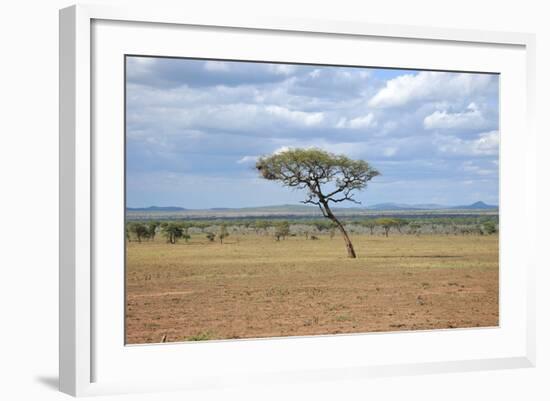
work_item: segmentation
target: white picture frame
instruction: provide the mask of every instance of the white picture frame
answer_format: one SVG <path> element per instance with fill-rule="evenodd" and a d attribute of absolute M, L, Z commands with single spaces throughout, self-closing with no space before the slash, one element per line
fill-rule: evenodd
<path fill-rule="evenodd" d="M 371 24 L 358 22 L 301 20 L 270 18 L 236 19 L 213 15 L 197 15 L 183 9 L 167 11 L 154 8 L 117 8 L 79 5 L 60 10 L 60 390 L 74 396 L 179 389 L 203 389 L 252 383 L 273 383 L 442 372 L 529 367 L 535 365 L 535 297 L 533 237 L 536 211 L 526 200 L 535 198 L 535 135 L 533 127 L 534 95 L 534 36 L 530 34 Z M 501 262 L 515 268 L 501 270 L 501 313 L 504 319 L 499 328 L 360 335 L 326 336 L 214 342 L 202 344 L 173 344 L 125 347 L 122 338 L 112 340 L 112 332 L 119 333 L 122 309 L 106 310 L 106 303 L 120 305 L 120 274 L 109 278 L 96 270 L 117 256 L 101 245 L 108 241 L 117 247 L 118 234 L 106 229 L 104 221 L 119 219 L 121 211 L 107 212 L 101 199 L 121 181 L 106 179 L 106 172 L 119 170 L 124 156 L 117 144 L 93 137 L 98 127 L 123 131 L 119 84 L 122 71 L 111 61 L 133 49 L 140 53 L 173 55 L 174 43 L 160 47 L 160 39 L 186 33 L 191 28 L 208 48 L 208 35 L 261 35 L 276 48 L 287 47 L 286 62 L 300 52 L 306 41 L 338 39 L 340 44 L 362 41 L 384 41 L 385 45 L 435 46 L 443 54 L 466 54 L 464 64 L 455 66 L 457 70 L 497 72 L 504 75 L 501 111 L 516 110 L 501 117 L 503 141 L 501 149 L 502 244 L 516 243 L 516 249 L 501 248 Z M 387 58 L 381 65 L 449 70 L 450 60 L 438 62 L 435 54 L 430 60 L 407 62 L 405 52 Z M 183 351 L 190 362 L 222 355 L 232 363 L 220 364 L 212 374 L 207 367 L 185 365 L 181 358 Z M 342 64 L 354 63 L 345 45 L 344 50 L 327 55 Z M 276 60 L 252 48 L 235 57 Z M 456 341 L 457 347 L 446 354 L 437 350 Z M 225 53 L 214 49 L 224 58 L 237 52 L 228 45 Z M 511 188 L 510 181 L 523 182 L 522 192 Z M 488 48 L 494 49 L 491 62 L 482 60 Z M 379 349 L 379 354 L 355 352 L 369 347 Z M 177 359 L 185 375 L 172 373 Z M 390 352 L 401 348 L 403 357 L 392 357 Z M 138 45 L 133 44 L 145 29 L 149 30 Z M 520 239 L 511 228 L 525 230 Z M 276 45 L 291 38 L 293 45 Z M 113 66 L 113 73 L 104 73 L 105 66 Z M 113 104 L 102 96 L 110 91 Z M 118 115 L 109 116 L 103 111 L 107 108 Z M 511 166 L 511 155 L 520 163 Z M 340 358 L 343 349 L 349 356 Z M 154 374 L 144 367 L 155 368 Z M 435 350 L 421 349 L 430 345 Z"/>

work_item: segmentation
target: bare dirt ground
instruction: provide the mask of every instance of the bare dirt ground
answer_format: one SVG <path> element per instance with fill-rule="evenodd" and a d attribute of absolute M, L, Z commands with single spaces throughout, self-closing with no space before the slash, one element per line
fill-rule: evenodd
<path fill-rule="evenodd" d="M 127 243 L 126 340 L 127 344 L 150 343 L 184 341 L 306 335 L 497 326 L 499 321 L 498 302 L 498 236 L 392 236 L 388 238 L 364 235 L 352 236 L 358 259 L 347 259 L 342 239 L 323 237 L 316 241 L 295 236 L 279 242 L 268 236 L 230 236 L 223 245 L 209 242 L 202 236 L 193 237 L 189 243 L 168 244 L 160 237 L 155 242 Z"/>

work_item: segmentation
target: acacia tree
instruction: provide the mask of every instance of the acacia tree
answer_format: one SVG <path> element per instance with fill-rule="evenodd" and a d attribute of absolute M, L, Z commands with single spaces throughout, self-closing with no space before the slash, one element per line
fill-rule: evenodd
<path fill-rule="evenodd" d="M 155 240 L 156 233 L 157 229 L 160 225 L 160 222 L 156 221 L 152 221 L 147 224 L 149 238 L 153 241 Z"/>
<path fill-rule="evenodd" d="M 377 224 L 381 226 L 384 230 L 384 233 L 387 238 L 389 236 L 389 232 L 392 227 L 398 227 L 400 222 L 396 219 L 392 218 L 381 218 L 376 221 Z"/>
<path fill-rule="evenodd" d="M 271 223 L 269 221 L 263 220 L 256 220 L 254 223 L 254 227 L 255 231 L 257 234 L 261 232 L 261 233 L 265 235 L 270 226 Z"/>
<path fill-rule="evenodd" d="M 148 238 L 149 231 L 146 225 L 142 223 L 138 222 L 131 222 L 133 223 L 129 223 L 128 228 L 129 231 L 134 234 L 138 242 L 141 242 L 142 237 L 143 238 Z"/>
<path fill-rule="evenodd" d="M 346 201 L 360 203 L 353 198 L 353 191 L 364 189 L 369 181 L 380 173 L 363 160 L 353 160 L 343 155 L 337 155 L 318 149 L 291 149 L 286 151 L 267 156 L 260 157 L 256 164 L 256 168 L 264 179 L 280 182 L 285 186 L 295 189 L 302 189 L 307 191 L 307 198 L 301 203 L 318 205 L 324 217 L 335 223 L 344 238 L 348 256 L 352 258 L 356 256 L 352 243 L 343 225 L 334 214 L 331 209 L 331 203 L 335 204 Z"/>
<path fill-rule="evenodd" d="M 277 241 L 279 241 L 282 236 L 283 241 L 289 234 L 290 236 L 290 225 L 288 221 L 280 221 L 274 224 L 276 229 L 274 235 Z"/>
<path fill-rule="evenodd" d="M 220 244 L 223 244 L 223 240 L 227 237 L 229 236 L 229 231 L 228 233 L 227 227 L 225 223 L 222 223 L 219 230 L 218 237 L 220 241 Z"/>
<path fill-rule="evenodd" d="M 497 227 L 494 221 L 487 221 L 482 224 L 483 232 L 489 234 L 493 234 L 497 232 Z"/>
<path fill-rule="evenodd" d="M 168 243 L 172 244 L 176 244 L 177 240 L 182 237 L 185 234 L 179 224 L 172 222 L 168 222 L 170 223 L 164 223 L 161 225 L 163 234 L 166 238 Z"/>
<path fill-rule="evenodd" d="M 398 218 L 395 219 L 396 223 L 395 225 L 400 235 L 402 232 L 402 228 L 408 225 L 410 223 L 406 219 Z"/>
<path fill-rule="evenodd" d="M 411 234 L 419 236 L 420 232 L 422 226 L 419 223 L 415 222 L 413 222 L 408 225 Z"/>
<path fill-rule="evenodd" d="M 362 225 L 370 230 L 370 235 L 374 235 L 374 230 L 376 227 L 376 221 L 372 219 L 369 219 L 360 223 Z"/>

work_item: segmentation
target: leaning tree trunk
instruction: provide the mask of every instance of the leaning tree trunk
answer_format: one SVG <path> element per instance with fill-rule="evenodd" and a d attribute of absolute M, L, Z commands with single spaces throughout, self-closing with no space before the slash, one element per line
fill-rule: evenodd
<path fill-rule="evenodd" d="M 332 212 L 328 205 L 328 202 L 324 202 L 323 205 L 325 209 L 327 219 L 328 218 L 334 222 L 340 231 L 344 239 L 346 245 L 347 253 L 348 257 L 352 258 L 356 258 L 356 254 L 353 247 L 352 243 L 343 225 L 336 217 Z"/>

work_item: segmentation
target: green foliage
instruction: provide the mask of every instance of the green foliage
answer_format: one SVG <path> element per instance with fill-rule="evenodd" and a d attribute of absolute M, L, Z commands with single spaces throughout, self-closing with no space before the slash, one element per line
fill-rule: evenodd
<path fill-rule="evenodd" d="M 377 170 L 371 167 L 365 160 L 353 160 L 344 155 L 333 154 L 320 149 L 301 149 L 297 148 L 271 155 L 261 157 L 256 164 L 256 168 L 262 177 L 268 180 L 280 181 L 285 186 L 302 188 L 308 188 L 313 195 L 330 198 L 331 194 L 323 194 L 318 186 L 333 181 L 337 187 L 335 195 L 347 191 L 364 188 L 369 180 L 380 174 Z"/>
<path fill-rule="evenodd" d="M 329 237 L 332 239 L 334 237 L 337 227 L 337 226 L 333 221 L 329 221 L 325 220 L 323 221 L 315 221 L 314 224 L 315 227 L 319 233 L 322 233 L 326 231 L 329 233 Z"/>
<path fill-rule="evenodd" d="M 380 218 L 376 220 L 376 224 L 383 227 L 388 226 L 393 227 L 399 225 L 399 220 L 394 218 Z"/>
<path fill-rule="evenodd" d="M 377 225 L 377 221 L 373 219 L 369 219 L 365 220 L 358 222 L 358 224 L 369 229 L 370 230 L 370 234 L 373 235 L 374 233 L 374 229 L 375 229 Z"/>
<path fill-rule="evenodd" d="M 381 218 L 376 220 L 376 224 L 380 226 L 384 229 L 385 236 L 388 237 L 389 231 L 394 227 L 398 227 L 400 223 L 399 219 L 391 218 Z"/>
<path fill-rule="evenodd" d="M 191 221 L 183 221 L 179 223 L 179 224 L 184 233 L 188 233 L 189 229 L 195 226 L 195 223 Z"/>
<path fill-rule="evenodd" d="M 157 229 L 160 225 L 160 222 L 156 221 L 149 221 L 147 225 L 148 235 L 152 240 L 154 240 L 156 235 Z"/>
<path fill-rule="evenodd" d="M 212 233 L 213 232 L 209 232 L 206 234 L 206 238 L 211 242 L 213 242 L 215 240 L 216 234 Z"/>
<path fill-rule="evenodd" d="M 329 231 L 337 226 L 336 225 L 334 222 L 324 220 L 326 221 L 316 221 L 314 224 L 315 228 L 320 232 Z"/>
<path fill-rule="evenodd" d="M 281 238 L 285 239 L 290 233 L 290 225 L 288 221 L 279 221 L 275 223 L 275 237 L 278 242 Z"/>
<path fill-rule="evenodd" d="M 296 227 L 295 232 L 301 235 L 307 234 L 307 239 L 312 234 L 321 235 L 325 234 L 333 235 L 338 227 L 332 220 L 315 218 L 304 216 L 288 217 L 283 218 L 262 219 L 240 218 L 221 220 L 217 219 L 183 220 L 166 220 L 162 221 L 146 220 L 128 221 L 125 227 L 125 234 L 128 241 L 141 241 L 154 239 L 153 228 L 156 234 L 160 234 L 173 244 L 181 239 L 188 240 L 185 235 L 192 235 L 192 230 L 201 230 L 209 241 L 215 241 L 221 225 L 225 226 L 226 238 L 233 229 L 237 231 L 247 227 L 261 235 L 267 233 L 271 227 L 274 234 L 280 221 L 286 221 L 291 232 Z M 444 216 L 420 214 L 416 216 L 409 216 L 405 219 L 397 216 L 379 217 L 370 216 L 358 217 L 344 217 L 343 222 L 347 230 L 360 226 L 370 230 L 373 235 L 378 229 L 385 233 L 385 229 L 381 223 L 388 219 L 394 222 L 389 224 L 389 231 L 402 229 L 402 234 L 419 234 L 420 232 L 430 234 L 478 235 L 482 234 L 489 235 L 498 233 L 498 224 L 499 220 L 497 215 L 448 215 Z M 242 230 L 241 234 L 246 234 L 250 230 Z M 208 239 L 209 233 L 213 235 L 213 240 Z M 171 241 L 169 232 L 174 233 Z"/>
<path fill-rule="evenodd" d="M 395 218 L 395 219 L 397 223 L 395 226 L 400 233 L 402 233 L 401 229 L 405 226 L 406 226 L 410 223 L 408 220 L 401 218 Z"/>
<path fill-rule="evenodd" d="M 138 242 L 141 242 L 142 238 L 148 238 L 149 236 L 149 231 L 146 225 L 140 222 L 132 222 L 127 225 L 128 232 L 134 235 Z"/>
<path fill-rule="evenodd" d="M 254 230 L 257 232 L 255 233 L 263 232 L 261 233 L 266 233 L 271 224 L 269 221 L 265 220 L 255 220 L 253 224 Z"/>
<path fill-rule="evenodd" d="M 183 238 L 184 232 L 180 224 L 173 222 L 163 223 L 161 225 L 162 234 L 167 238 L 167 242 L 174 244 L 176 243 L 178 239 Z"/>
<path fill-rule="evenodd" d="M 497 231 L 497 227 L 494 221 L 487 221 L 482 224 L 482 229 L 484 233 L 489 235 L 491 234 L 495 234 Z"/>
<path fill-rule="evenodd" d="M 194 221 L 192 225 L 194 227 L 198 229 L 202 232 L 211 225 L 210 222 L 206 221 Z"/>
<path fill-rule="evenodd" d="M 408 226 L 409 228 L 409 232 L 412 234 L 419 234 L 422 226 L 418 223 L 414 222 L 410 222 Z"/>

